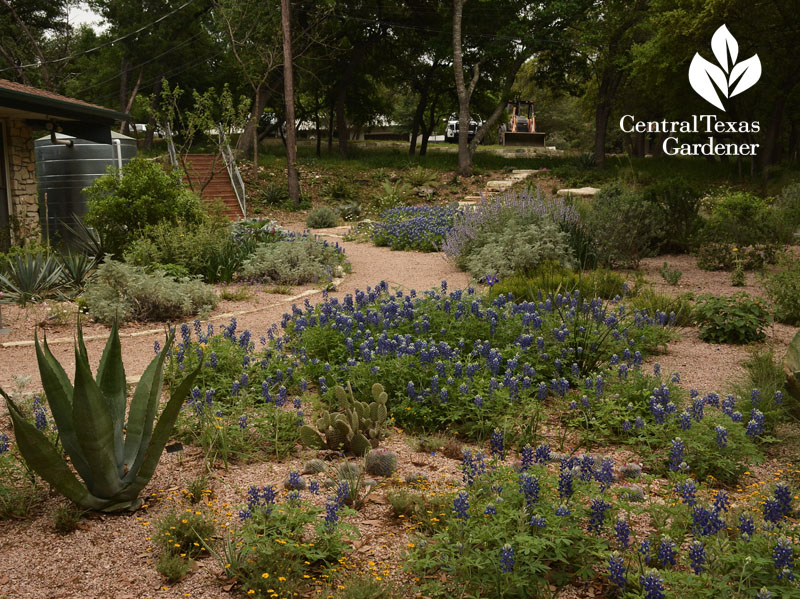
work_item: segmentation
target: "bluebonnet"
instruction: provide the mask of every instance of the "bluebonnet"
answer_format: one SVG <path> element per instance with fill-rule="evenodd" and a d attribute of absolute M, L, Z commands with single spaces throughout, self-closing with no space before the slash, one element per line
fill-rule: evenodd
<path fill-rule="evenodd" d="M 561 517 L 570 515 L 570 511 L 567 505 L 562 503 L 562 504 L 558 506 L 555 512 L 556 516 L 561 516 Z"/>
<path fill-rule="evenodd" d="M 0 433 L 0 455 L 7 452 L 9 449 L 9 437 L 4 433 Z"/>
<path fill-rule="evenodd" d="M 737 526 L 743 538 L 747 541 L 754 534 L 755 530 L 755 526 L 753 520 L 748 516 L 742 513 L 739 517 L 739 523 Z"/>
<path fill-rule="evenodd" d="M 490 439 L 490 449 L 492 457 L 497 458 L 502 461 L 505 457 L 504 437 L 503 432 L 496 428 L 495 427 Z"/>
<path fill-rule="evenodd" d="M 657 570 L 651 569 L 645 574 L 640 576 L 640 583 L 643 587 L 645 599 L 665 599 L 664 586 L 663 577 L 659 574 Z"/>
<path fill-rule="evenodd" d="M 644 559 L 645 565 L 649 563 L 651 559 L 651 547 L 649 539 L 644 539 L 641 543 L 638 549 L 639 554 L 642 555 L 643 561 Z"/>
<path fill-rule="evenodd" d="M 774 491 L 774 497 L 784 515 L 789 515 L 792 511 L 792 495 L 791 490 L 787 484 L 783 482 L 778 482 Z"/>
<path fill-rule="evenodd" d="M 759 389 L 752 389 L 751 392 L 751 403 L 753 407 L 754 407 L 758 406 L 761 400 L 761 394 Z"/>
<path fill-rule="evenodd" d="M 675 543 L 669 536 L 665 535 L 660 542 L 657 553 L 659 561 L 664 569 L 668 566 L 674 566 L 676 563 Z"/>
<path fill-rule="evenodd" d="M 609 577 L 612 582 L 617 585 L 620 589 L 624 589 L 627 583 L 626 571 L 623 558 L 618 552 L 614 551 L 609 557 L 608 563 Z"/>
<path fill-rule="evenodd" d="M 643 419 L 639 416 L 636 417 L 634 424 L 634 428 L 638 430 L 644 429 L 645 425 Z"/>
<path fill-rule="evenodd" d="M 610 487 L 613 482 L 614 476 L 613 470 L 614 466 L 614 461 L 609 458 L 604 458 L 601 463 L 600 468 L 596 469 L 594 475 L 601 487 L 601 491 L 605 491 Z"/>
<path fill-rule="evenodd" d="M 717 512 L 727 512 L 730 506 L 730 502 L 728 493 L 724 491 L 720 490 L 715 493 L 714 498 L 714 510 Z"/>
<path fill-rule="evenodd" d="M 617 519 L 615 526 L 615 536 L 618 542 L 623 549 L 627 549 L 630 542 L 630 525 L 626 521 L 621 519 Z"/>
<path fill-rule="evenodd" d="M 40 397 L 36 396 L 33 401 L 33 406 L 32 406 L 34 418 L 34 423 L 37 430 L 42 431 L 47 428 L 47 418 L 46 413 L 42 404 Z"/>
<path fill-rule="evenodd" d="M 747 436 L 754 438 L 761 435 L 764 431 L 764 415 L 760 410 L 753 408 L 750 414 L 750 419 L 746 427 L 746 432 Z"/>
<path fill-rule="evenodd" d="M 710 510 L 701 506 L 695 505 L 692 510 L 693 529 L 696 536 L 708 536 L 716 534 L 725 527 L 725 522 L 720 518 L 718 509 Z"/>
<path fill-rule="evenodd" d="M 793 542 L 786 537 L 782 535 L 773 549 L 773 559 L 775 568 L 778 573 L 778 578 L 781 579 L 785 578 L 790 581 L 794 581 L 794 576 L 792 571 L 794 563 L 793 560 Z"/>
<path fill-rule="evenodd" d="M 161 348 L 160 342 L 156 340 L 153 344 L 154 352 L 156 354 L 158 354 L 160 352 Z"/>
<path fill-rule="evenodd" d="M 514 568 L 515 562 L 514 550 L 509 544 L 505 544 L 502 548 L 500 552 L 500 560 L 501 568 L 502 572 L 507 573 L 512 572 Z"/>
<path fill-rule="evenodd" d="M 521 451 L 521 471 L 527 471 L 533 464 L 535 459 L 534 456 L 534 451 L 530 444 L 526 444 Z"/>
<path fill-rule="evenodd" d="M 560 498 L 564 500 L 571 498 L 573 493 L 573 477 L 571 472 L 563 468 L 560 473 L 558 489 Z"/>
<path fill-rule="evenodd" d="M 699 422 L 703 419 L 704 414 L 705 398 L 698 397 L 693 400 L 692 409 L 692 415 L 695 420 Z"/>
<path fill-rule="evenodd" d="M 480 476 L 484 473 L 486 468 L 484 460 L 484 454 L 481 452 L 477 452 L 473 455 L 471 451 L 465 448 L 462 453 L 462 465 L 461 463 L 463 481 L 467 486 L 471 486 L 476 478 Z"/>
<path fill-rule="evenodd" d="M 544 528 L 546 525 L 546 521 L 544 517 L 536 515 L 533 515 L 529 522 L 529 526 L 536 527 Z"/>
<path fill-rule="evenodd" d="M 485 509 L 484 514 L 485 515 L 496 515 L 496 509 L 494 505 L 488 504 Z"/>
<path fill-rule="evenodd" d="M 706 560 L 705 548 L 702 542 L 696 540 L 690 545 L 689 550 L 690 565 L 695 574 L 701 574 L 705 569 L 704 565 Z"/>
<path fill-rule="evenodd" d="M 239 428 L 243 430 L 247 429 L 248 423 L 247 415 L 241 415 L 239 419 Z"/>
<path fill-rule="evenodd" d="M 594 532 L 599 533 L 603 526 L 605 519 L 605 514 L 612 506 L 601 498 L 592 499 L 589 530 Z"/>
<path fill-rule="evenodd" d="M 518 483 L 520 491 L 524 497 L 526 509 L 530 511 L 539 499 L 540 487 L 540 482 L 538 478 L 523 472 L 519 476 Z"/>
<path fill-rule="evenodd" d="M 676 383 L 680 383 L 680 376 L 679 372 L 674 372 L 671 378 L 671 382 Z"/>
<path fill-rule="evenodd" d="M 773 400 L 775 405 L 782 405 L 784 400 L 784 398 L 783 393 L 779 390 L 775 392 Z"/>
<path fill-rule="evenodd" d="M 669 469 L 674 472 L 680 470 L 680 464 L 684 461 L 685 453 L 685 445 L 679 436 L 672 440 L 672 445 L 670 453 L 670 462 Z"/>
<path fill-rule="evenodd" d="M 784 517 L 784 513 L 779 501 L 773 497 L 766 498 L 762 506 L 764 520 L 769 523 L 776 524 L 780 522 Z"/>
<path fill-rule="evenodd" d="M 719 425 L 715 426 L 716 437 L 716 442 L 718 447 L 722 448 L 727 447 L 728 440 L 727 439 L 727 430 L 723 427 Z"/>
<path fill-rule="evenodd" d="M 692 418 L 690 413 L 684 410 L 679 417 L 679 425 L 682 430 L 687 431 L 691 429 L 692 423 Z"/>
<path fill-rule="evenodd" d="M 656 362 L 653 366 L 653 372 L 655 376 L 660 376 L 661 372 L 661 367 L 660 363 Z"/>
<path fill-rule="evenodd" d="M 760 590 L 756 593 L 756 599 L 773 599 L 773 596 L 771 592 L 767 588 L 762 586 Z"/>
<path fill-rule="evenodd" d="M 319 491 L 319 483 L 315 481 L 311 481 L 309 484 L 309 492 L 313 495 L 317 495 Z"/>
<path fill-rule="evenodd" d="M 460 492 L 455 498 L 453 507 L 456 519 L 466 520 L 470 517 L 468 513 L 469 507 L 469 497 L 467 492 Z"/>

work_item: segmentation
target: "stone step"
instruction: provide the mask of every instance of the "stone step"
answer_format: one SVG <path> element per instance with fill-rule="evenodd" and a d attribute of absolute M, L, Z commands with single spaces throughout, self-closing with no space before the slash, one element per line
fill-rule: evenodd
<path fill-rule="evenodd" d="M 508 180 L 497 180 L 493 181 L 488 181 L 485 188 L 489 191 L 504 191 L 510 188 L 515 182 Z"/>
<path fill-rule="evenodd" d="M 598 188 L 590 187 L 584 187 L 580 188 L 571 188 L 561 189 L 557 191 L 557 195 L 562 196 L 570 196 L 591 197 L 595 196 L 600 190 Z"/>

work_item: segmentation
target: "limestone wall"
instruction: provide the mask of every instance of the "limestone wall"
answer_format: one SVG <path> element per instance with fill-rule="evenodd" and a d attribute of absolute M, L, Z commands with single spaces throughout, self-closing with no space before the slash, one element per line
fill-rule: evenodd
<path fill-rule="evenodd" d="M 9 119 L 6 123 L 7 128 L 6 149 L 9 172 L 10 218 L 13 241 L 18 242 L 17 235 L 27 238 L 40 235 L 39 207 L 36 186 L 34 144 L 33 133 L 23 120 L 17 119 Z"/>

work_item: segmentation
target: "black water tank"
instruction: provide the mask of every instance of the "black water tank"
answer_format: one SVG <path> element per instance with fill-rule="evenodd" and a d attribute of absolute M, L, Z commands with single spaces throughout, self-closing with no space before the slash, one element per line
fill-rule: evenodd
<path fill-rule="evenodd" d="M 73 225 L 73 214 L 81 217 L 85 215 L 87 202 L 82 190 L 98 177 L 107 173 L 108 166 L 118 167 L 120 157 L 123 166 L 137 155 L 136 140 L 112 131 L 112 144 L 102 144 L 57 133 L 58 140 L 73 140 L 73 147 L 52 143 L 49 135 L 35 141 L 36 171 L 41 223 L 43 234 L 51 243 L 70 245 L 70 234 L 63 224 Z"/>

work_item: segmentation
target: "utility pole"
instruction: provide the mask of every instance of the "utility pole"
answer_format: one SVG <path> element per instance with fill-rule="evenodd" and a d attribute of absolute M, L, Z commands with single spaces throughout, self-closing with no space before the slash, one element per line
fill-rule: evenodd
<path fill-rule="evenodd" d="M 289 0 L 281 0 L 281 13 L 283 40 L 283 62 L 286 133 L 287 168 L 288 180 L 288 189 L 290 200 L 297 206 L 300 202 L 300 186 L 296 163 L 297 155 L 295 124 L 294 92 L 293 75 L 293 64 L 290 21 L 290 9 Z"/>

